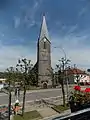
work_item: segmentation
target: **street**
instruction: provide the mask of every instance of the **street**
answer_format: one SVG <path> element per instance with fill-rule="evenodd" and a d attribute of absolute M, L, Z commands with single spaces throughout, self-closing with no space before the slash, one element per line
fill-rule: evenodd
<path fill-rule="evenodd" d="M 33 91 L 31 92 L 27 91 L 26 96 L 26 101 L 30 101 L 43 98 L 48 98 L 53 97 L 62 96 L 62 92 L 60 87 L 59 89 L 52 89 L 46 90 L 48 89 L 44 90 Z M 8 100 L 8 95 L 4 93 L 0 93 L 0 105 L 4 104 L 8 104 L 9 98 Z M 23 94 L 21 91 L 20 97 L 19 101 L 20 99 L 20 102 L 22 102 Z M 15 103 L 15 97 L 13 93 L 12 98 L 12 103 Z M 70 87 L 69 91 L 71 89 Z M 64 91 L 66 92 L 66 90 Z M 66 93 L 66 94 L 67 94 L 68 93 Z"/>

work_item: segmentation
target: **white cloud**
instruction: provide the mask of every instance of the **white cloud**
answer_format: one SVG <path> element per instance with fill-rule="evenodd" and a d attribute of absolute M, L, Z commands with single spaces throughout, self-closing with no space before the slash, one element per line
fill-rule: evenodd
<path fill-rule="evenodd" d="M 82 8 L 78 14 L 78 17 L 80 17 L 85 14 L 88 10 L 88 6 L 86 4 L 86 6 Z"/>
<path fill-rule="evenodd" d="M 82 8 L 78 15 L 80 17 L 81 16 L 86 12 L 87 8 Z"/>
<path fill-rule="evenodd" d="M 55 67 L 55 66 L 58 62 L 58 60 L 62 57 L 64 57 L 64 53 L 62 49 L 60 48 L 55 49 L 53 48 L 54 46 L 58 46 L 59 48 L 59 46 L 63 48 L 67 56 L 67 58 L 71 60 L 72 61 L 71 63 L 72 65 L 75 64 L 79 67 L 84 69 L 89 68 L 90 64 L 90 55 L 89 57 L 90 52 L 90 48 L 87 47 L 87 49 L 84 45 L 81 49 L 80 43 L 79 43 L 82 38 L 82 41 L 83 43 L 83 39 L 87 39 L 85 38 L 87 37 L 83 36 L 80 38 L 76 39 L 77 38 L 73 36 L 70 41 L 67 37 L 67 41 L 63 40 L 65 39 L 53 38 L 55 39 L 51 40 L 52 44 L 52 51 L 51 50 L 52 56 L 52 67 L 56 68 Z M 7 67 L 14 66 L 17 64 L 17 60 L 20 58 L 26 58 L 32 60 L 32 63 L 35 64 L 36 62 L 36 53 L 35 48 L 33 49 L 29 47 L 21 46 L 4 46 L 0 45 L 1 46 L 0 49 L 0 71 L 4 71 Z M 53 44 L 53 42 L 54 40 L 56 44 Z"/>
<path fill-rule="evenodd" d="M 87 36 L 83 36 L 79 37 L 73 36 L 70 38 L 69 36 L 69 38 L 65 36 L 65 40 L 64 38 L 54 38 L 52 41 L 52 65 L 54 68 L 57 62 L 58 64 L 58 60 L 63 57 L 65 56 L 65 55 L 62 49 L 63 48 L 66 54 L 67 58 L 68 58 L 72 61 L 71 63 L 72 65 L 76 64 L 79 65 L 77 66 L 81 68 L 83 67 L 85 69 L 89 68 L 90 64 L 90 55 L 89 57 L 90 52 L 90 48 L 88 46 L 87 48 L 85 44 L 84 43 L 86 39 L 87 41 Z M 56 49 L 55 49 L 54 46 L 60 47 Z"/>
<path fill-rule="evenodd" d="M 71 60 L 71 65 L 77 64 L 76 65 L 80 68 L 84 67 L 82 68 L 84 69 L 88 69 L 90 65 L 90 58 L 89 53 L 90 55 L 90 49 L 78 49 L 74 50 L 69 48 L 67 50 L 66 48 L 66 52 L 65 50 L 67 57 L 67 58 Z M 58 60 L 62 57 L 64 57 L 64 54 L 62 50 L 58 50 L 58 48 L 56 52 L 56 50 L 51 54 L 53 54 L 52 59 L 52 64 L 55 68 L 56 63 L 58 63 Z"/>
<path fill-rule="evenodd" d="M 33 19 L 32 22 L 28 23 L 28 28 L 29 28 L 35 25 L 36 23 Z"/>
<path fill-rule="evenodd" d="M 21 9 L 21 15 L 19 16 L 14 17 L 14 26 L 15 26 L 15 28 L 19 27 L 19 25 L 21 25 L 22 24 L 23 25 L 23 24 L 26 25 L 26 27 L 30 28 L 29 27 L 31 27 L 34 26 L 36 24 L 39 24 L 35 21 L 36 14 L 39 8 L 40 8 L 41 3 L 43 2 L 41 0 L 34 0 L 34 2 L 33 5 L 31 7 L 27 5 L 22 6 L 20 8 Z M 25 26 L 24 26 L 25 27 Z"/>
<path fill-rule="evenodd" d="M 71 26 L 68 32 L 67 33 L 67 34 L 71 34 L 72 33 L 78 28 L 78 25 L 76 24 L 72 26 Z"/>
<path fill-rule="evenodd" d="M 21 46 L 11 46 L 13 47 L 7 46 L 2 46 L 0 49 L 0 71 L 5 71 L 5 69 L 11 66 L 15 66 L 17 64 L 17 60 L 21 58 L 26 58 L 32 60 L 32 63 L 35 64 L 36 60 L 36 53 L 33 52 L 35 51 Z"/>
<path fill-rule="evenodd" d="M 20 18 L 18 17 L 14 17 L 14 27 L 17 28 L 19 27 L 20 23 Z"/>
<path fill-rule="evenodd" d="M 36 0 L 35 1 L 35 2 L 33 6 L 34 9 L 38 9 L 37 8 L 39 4 L 40 3 Z"/>

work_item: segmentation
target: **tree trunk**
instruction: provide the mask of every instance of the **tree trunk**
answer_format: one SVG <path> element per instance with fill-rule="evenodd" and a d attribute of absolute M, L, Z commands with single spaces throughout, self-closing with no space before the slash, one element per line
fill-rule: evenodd
<path fill-rule="evenodd" d="M 23 96 L 23 100 L 22 113 L 22 117 L 24 115 L 25 105 L 25 101 L 26 89 L 24 85 L 24 91 Z"/>
<path fill-rule="evenodd" d="M 62 60 L 63 66 L 62 65 L 63 71 L 63 75 L 62 84 L 61 82 L 62 89 L 63 101 L 63 105 L 65 108 L 65 96 L 64 85 L 64 81 L 66 73 L 65 75 L 64 72 L 65 69 L 64 68 L 65 66 L 65 64 Z"/>
<path fill-rule="evenodd" d="M 63 105 L 65 108 L 65 96 L 64 85 L 62 81 L 61 88 L 62 86 L 62 90 L 63 100 Z"/>
<path fill-rule="evenodd" d="M 10 120 L 11 110 L 11 91 L 9 91 L 9 108 L 8 106 L 9 110 L 9 119 L 7 120 Z"/>
<path fill-rule="evenodd" d="M 54 76 L 52 76 L 52 87 L 54 88 L 55 87 L 54 82 Z"/>

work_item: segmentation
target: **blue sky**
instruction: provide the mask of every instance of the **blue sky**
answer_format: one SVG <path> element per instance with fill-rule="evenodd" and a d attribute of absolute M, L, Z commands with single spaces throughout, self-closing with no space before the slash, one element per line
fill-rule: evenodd
<path fill-rule="evenodd" d="M 86 69 L 89 68 L 90 64 L 90 58 L 89 54 L 90 48 L 90 33 L 89 35 L 90 29 L 90 1 L 88 0 L 0 0 L 0 70 L 4 70 L 8 67 L 10 66 L 14 66 L 19 58 L 25 57 L 32 60 L 33 64 L 36 62 L 36 49 L 38 37 L 39 35 L 41 22 L 43 13 L 45 13 L 47 22 L 50 39 L 52 43 L 52 66 L 55 67 L 55 65 L 62 56 L 63 58 L 63 54 L 62 47 L 66 53 L 67 57 L 68 58 L 72 60 L 71 65 L 76 64 L 78 67 Z M 57 49 L 54 49 L 54 46 L 58 46 L 61 48 Z"/>

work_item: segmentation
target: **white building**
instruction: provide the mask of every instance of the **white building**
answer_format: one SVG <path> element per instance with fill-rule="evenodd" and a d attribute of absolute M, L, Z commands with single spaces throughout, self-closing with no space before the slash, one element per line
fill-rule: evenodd
<path fill-rule="evenodd" d="M 68 75 L 72 75 L 74 80 L 74 83 L 78 83 L 76 82 L 79 81 L 79 83 L 84 84 L 90 84 L 90 74 L 86 73 L 86 72 L 81 70 L 77 68 L 70 68 L 68 71 Z"/>
<path fill-rule="evenodd" d="M 6 79 L 0 78 L 0 92 L 3 87 L 4 89 L 4 85 L 6 81 Z"/>

